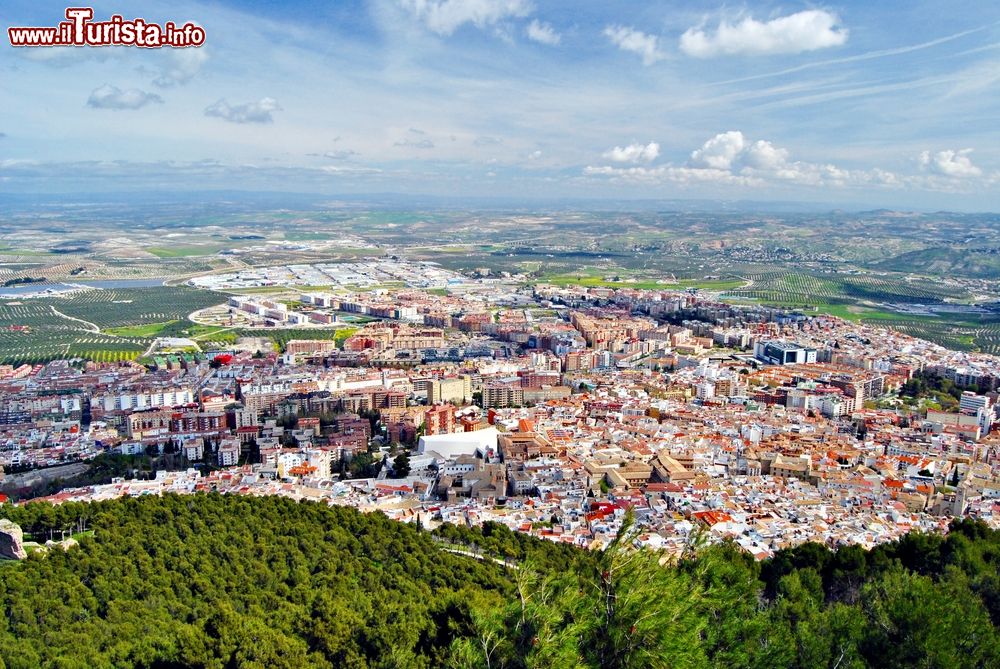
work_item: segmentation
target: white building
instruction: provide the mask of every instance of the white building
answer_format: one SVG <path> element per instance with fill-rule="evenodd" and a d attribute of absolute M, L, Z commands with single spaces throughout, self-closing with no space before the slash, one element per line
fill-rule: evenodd
<path fill-rule="evenodd" d="M 493 454 L 497 452 L 498 431 L 493 427 L 467 432 L 463 432 L 420 437 L 418 444 L 418 454 L 433 451 L 448 459 L 453 459 L 462 454 L 473 455 L 478 451 L 484 454 Z"/>

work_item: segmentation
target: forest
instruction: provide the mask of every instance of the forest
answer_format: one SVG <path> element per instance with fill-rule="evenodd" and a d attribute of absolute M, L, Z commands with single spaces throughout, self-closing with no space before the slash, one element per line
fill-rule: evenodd
<path fill-rule="evenodd" d="M 432 532 L 352 509 L 274 497 L 199 494 L 125 498 L 92 503 L 2 505 L 0 515 L 20 524 L 30 540 L 67 530 L 79 533 L 77 547 L 33 552 L 23 561 L 0 561 L 0 668 L 72 667 L 488 667 L 701 668 L 730 667 L 901 667 L 1000 667 L 1000 534 L 977 520 L 956 520 L 947 536 L 913 534 L 869 551 L 804 544 L 760 564 L 730 544 L 707 546 L 696 540 L 679 560 L 635 548 L 636 529 L 628 516 L 621 535 L 605 551 L 587 551 L 530 538 L 489 522 L 479 529 L 445 525 Z"/>

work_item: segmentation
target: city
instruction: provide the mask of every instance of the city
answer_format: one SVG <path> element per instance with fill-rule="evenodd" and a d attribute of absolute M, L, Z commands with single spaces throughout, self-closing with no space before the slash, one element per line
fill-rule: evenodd
<path fill-rule="evenodd" d="M 728 304 L 701 290 L 669 291 L 537 284 L 518 288 L 453 277 L 454 290 L 442 296 L 407 287 L 360 294 L 349 301 L 307 292 L 299 297 L 304 313 L 263 299 L 272 328 L 296 314 L 305 321 L 336 320 L 352 313 L 370 320 L 342 339 L 290 339 L 279 352 L 257 338 L 238 339 L 228 349 L 156 357 L 152 369 L 135 363 L 21 365 L 0 367 L 3 434 L 0 459 L 8 473 L 2 489 L 19 498 L 54 465 L 57 472 L 103 454 L 179 456 L 177 473 L 161 470 L 151 480 L 125 480 L 62 490 L 45 498 L 55 503 L 172 491 L 287 495 L 384 513 L 405 523 L 478 525 L 490 521 L 551 541 L 598 549 L 614 539 L 626 509 L 634 508 L 644 543 L 681 555 L 697 528 L 713 540 L 730 539 L 758 560 L 802 542 L 871 547 L 913 530 L 943 531 L 953 517 L 972 516 L 1000 528 L 1000 436 L 996 427 L 1000 361 L 991 355 L 955 352 L 890 330 L 782 309 Z M 906 391 L 917 380 L 946 381 L 955 392 L 943 406 L 937 396 Z M 246 310 L 254 298 L 250 295 L 229 299 L 230 311 Z"/>
<path fill-rule="evenodd" d="M 83 8 L 42 0 L 6 0 L 0 61 L 0 669 L 1000 669 L 1000 130 L 1000 4 L 969 0 L 938 2 L 650 0 L 179 0 L 169 3 L 99 0 Z"/>

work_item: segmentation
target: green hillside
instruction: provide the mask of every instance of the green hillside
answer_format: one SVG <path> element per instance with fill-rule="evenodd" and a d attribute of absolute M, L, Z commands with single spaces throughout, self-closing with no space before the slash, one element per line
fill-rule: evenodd
<path fill-rule="evenodd" d="M 760 564 L 729 545 L 696 551 L 680 562 L 663 564 L 656 553 L 632 550 L 633 531 L 626 532 L 604 553 L 591 553 L 528 538 L 493 524 L 477 530 L 446 525 L 436 536 L 374 514 L 275 497 L 200 495 L 111 500 L 94 504 L 3 506 L 0 511 L 36 539 L 60 529 L 82 530 L 79 547 L 32 554 L 24 562 L 0 562 L 0 667 L 505 667 L 804 667 L 1000 667 L 1000 643 L 995 626 L 1000 618 L 1000 534 L 973 520 L 958 522 L 947 538 L 916 535 L 869 552 L 853 547 L 833 553 L 818 545 L 801 546 Z"/>
<path fill-rule="evenodd" d="M 1000 249 L 993 247 L 972 247 L 936 246 L 931 248 L 904 253 L 894 257 L 872 263 L 873 267 L 888 270 L 906 272 L 918 271 L 929 276 L 955 276 L 994 279 L 1000 275 Z"/>

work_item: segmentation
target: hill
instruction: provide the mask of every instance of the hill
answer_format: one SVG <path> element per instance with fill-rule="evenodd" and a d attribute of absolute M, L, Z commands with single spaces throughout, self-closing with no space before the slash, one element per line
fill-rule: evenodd
<path fill-rule="evenodd" d="M 921 273 L 931 276 L 951 277 L 955 276 L 994 279 L 1000 274 L 1000 249 L 993 247 L 937 246 L 930 248 L 907 252 L 896 256 L 871 263 L 871 267 L 889 271 L 910 272 L 916 268 Z"/>
<path fill-rule="evenodd" d="M 958 521 L 947 538 L 914 535 L 868 552 L 852 547 L 833 553 L 817 545 L 800 546 L 760 565 L 729 545 L 694 551 L 676 564 L 665 564 L 652 552 L 631 550 L 632 529 L 601 554 L 533 540 L 491 523 L 479 530 L 446 525 L 435 536 L 375 514 L 275 497 L 259 498 L 199 494 L 114 500 L 92 504 L 2 506 L 0 511 L 37 539 L 54 530 L 87 527 L 78 547 L 33 554 L 25 561 L 0 563 L 0 667 L 567 667 L 1000 667 L 1000 647 L 996 627 L 1000 614 L 1000 534 L 975 521 Z M 443 541 L 515 560 L 516 567 L 449 552 Z"/>

